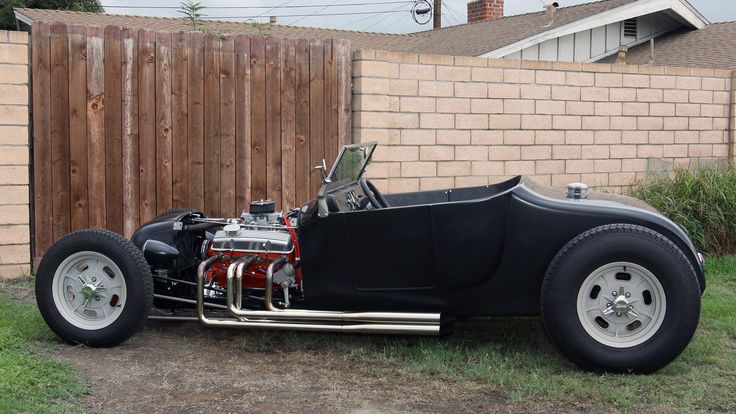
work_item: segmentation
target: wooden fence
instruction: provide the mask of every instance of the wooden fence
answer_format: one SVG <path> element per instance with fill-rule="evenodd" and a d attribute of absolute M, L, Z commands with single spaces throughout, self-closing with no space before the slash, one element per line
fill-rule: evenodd
<path fill-rule="evenodd" d="M 107 228 L 130 236 L 137 227 L 162 212 L 175 207 L 193 207 L 214 216 L 236 216 L 252 200 L 271 197 L 283 208 L 294 207 L 314 196 L 319 185 L 319 175 L 310 170 L 324 158 L 333 161 L 341 144 L 350 142 L 351 69 L 350 43 L 342 40 L 307 40 L 191 33 L 173 33 L 115 27 L 97 27 L 36 23 L 32 24 L 34 256 L 39 258 L 53 241 L 71 231 L 88 227 Z"/>

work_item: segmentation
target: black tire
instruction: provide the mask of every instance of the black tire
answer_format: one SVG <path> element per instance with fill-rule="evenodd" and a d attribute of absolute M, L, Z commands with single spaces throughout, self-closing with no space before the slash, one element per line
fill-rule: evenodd
<path fill-rule="evenodd" d="M 152 307 L 153 295 L 153 284 L 150 269 L 141 252 L 134 244 L 119 234 L 107 230 L 95 229 L 86 229 L 69 234 L 57 241 L 45 254 L 36 274 L 35 292 L 39 309 L 45 321 L 56 334 L 69 343 L 78 343 L 98 347 L 106 347 L 120 344 L 142 328 Z M 83 329 L 72 324 L 61 314 L 55 302 L 53 292 L 53 280 L 59 266 L 71 255 L 87 251 L 102 254 L 112 261 L 120 270 L 124 278 L 126 290 L 125 301 L 118 317 L 109 325 L 100 329 Z"/>
<path fill-rule="evenodd" d="M 616 224 L 598 227 L 585 232 L 568 243 L 556 256 L 549 267 L 544 280 L 541 295 L 542 312 L 546 331 L 553 342 L 563 354 L 581 368 L 594 371 L 640 373 L 651 373 L 663 367 L 673 360 L 686 348 L 697 328 L 700 312 L 700 291 L 696 274 L 690 262 L 680 249 L 667 238 L 651 229 L 629 224 Z M 578 293 L 587 277 L 602 266 L 617 262 L 629 262 L 647 269 L 661 285 L 666 301 L 664 317 L 658 329 L 644 342 L 628 347 L 614 347 L 606 345 L 592 337 L 585 329 L 578 315 Z"/>

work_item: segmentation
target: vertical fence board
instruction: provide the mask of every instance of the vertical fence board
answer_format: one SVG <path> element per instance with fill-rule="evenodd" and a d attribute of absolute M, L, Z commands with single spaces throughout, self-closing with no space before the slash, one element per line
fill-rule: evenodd
<path fill-rule="evenodd" d="M 220 103 L 219 71 L 220 45 L 219 37 L 210 34 L 205 36 L 204 72 L 204 126 L 205 130 L 204 143 L 204 191 L 205 213 L 219 217 L 221 213 L 220 202 Z"/>
<path fill-rule="evenodd" d="M 156 36 L 156 143 L 156 163 L 157 201 L 157 213 L 160 214 L 172 208 L 173 199 L 172 142 L 171 133 L 172 111 L 172 101 L 171 90 L 172 86 L 171 71 L 171 34 L 158 32 Z"/>
<path fill-rule="evenodd" d="M 33 231 L 34 255 L 38 259 L 55 239 L 72 230 L 88 227 L 108 228 L 129 237 L 140 224 L 173 207 L 192 207 L 213 216 L 236 216 L 252 199 L 271 198 L 282 208 L 292 208 L 315 196 L 321 180 L 311 169 L 324 158 L 332 162 L 340 144 L 350 142 L 350 49 L 348 41 L 288 39 L 204 34 L 194 32 L 173 34 L 141 29 L 34 23 L 32 36 L 33 114 Z"/>
<path fill-rule="evenodd" d="M 266 40 L 266 152 L 267 159 L 266 170 L 266 196 L 276 202 L 278 208 L 283 207 L 282 196 L 281 169 L 281 46 L 281 39 L 269 36 Z"/>
<path fill-rule="evenodd" d="M 189 83 L 187 92 L 188 118 L 188 140 L 189 146 L 188 150 L 189 168 L 189 207 L 199 210 L 204 210 L 205 206 L 204 199 L 204 155 L 203 151 L 204 141 L 204 71 L 203 50 L 204 46 L 202 34 L 196 33 L 188 33 L 186 39 L 189 56 L 188 65 L 188 79 Z"/>
<path fill-rule="evenodd" d="M 235 104 L 235 84 L 234 80 L 235 72 L 234 39 L 230 36 L 221 38 L 220 65 L 220 103 L 221 164 L 220 169 L 221 187 L 220 194 L 222 216 L 232 216 L 238 213 L 237 208 L 242 206 L 236 206 L 235 190 L 236 192 L 235 161 L 236 109 Z"/>
<path fill-rule="evenodd" d="M 87 27 L 87 65 L 86 70 L 87 76 L 86 99 L 87 120 L 86 133 L 87 137 L 88 195 L 89 209 L 88 216 L 89 226 L 96 228 L 106 228 L 106 201 L 105 188 L 106 184 L 105 151 L 105 115 L 104 74 L 104 30 L 99 27 Z"/>
<path fill-rule="evenodd" d="M 295 63 L 296 71 L 295 75 L 296 83 L 295 134 L 296 139 L 295 150 L 295 185 L 296 199 L 301 202 L 310 198 L 310 179 L 313 166 L 310 159 L 310 124 L 309 111 L 310 107 L 309 70 L 309 56 L 310 50 L 308 41 L 300 39 L 296 43 L 296 50 Z"/>
<path fill-rule="evenodd" d="M 51 53 L 51 77 L 52 81 L 50 86 L 51 96 L 51 152 L 52 180 L 53 190 L 52 195 L 53 215 L 52 225 L 54 241 L 70 231 L 70 188 L 69 165 L 70 148 L 69 135 L 69 112 L 68 43 L 66 26 L 62 24 L 52 24 L 51 29 L 50 47 Z"/>
<path fill-rule="evenodd" d="M 341 145 L 339 142 L 339 118 L 340 114 L 339 107 L 340 94 L 339 89 L 340 85 L 338 81 L 339 68 L 338 65 L 339 56 L 337 55 L 338 49 L 338 40 L 333 40 L 332 45 L 329 72 L 326 72 L 326 77 L 325 82 L 330 83 L 330 122 L 328 126 L 329 129 L 328 138 L 325 149 L 329 162 L 334 163 Z"/>
<path fill-rule="evenodd" d="M 250 37 L 240 35 L 235 38 L 236 70 L 235 88 L 236 92 L 236 142 L 235 146 L 236 164 L 236 205 L 240 208 L 246 209 L 251 199 L 251 121 L 250 116 L 251 112 L 250 79 Z"/>
<path fill-rule="evenodd" d="M 172 196 L 172 204 L 174 208 L 189 207 L 189 168 L 190 162 L 188 157 L 189 149 L 188 118 L 188 62 L 187 35 L 182 32 L 173 35 L 172 42 L 172 123 L 171 127 L 172 133 L 172 169 L 173 173 Z"/>
<path fill-rule="evenodd" d="M 105 189 L 106 201 L 106 228 L 119 233 L 123 233 L 123 214 L 121 201 L 122 197 L 122 134 L 121 85 L 122 81 L 121 48 L 121 28 L 109 26 L 105 28 L 104 64 L 105 68 L 105 155 L 106 181 Z"/>
<path fill-rule="evenodd" d="M 68 33 L 69 63 L 69 108 L 70 162 L 70 201 L 71 209 L 70 226 L 73 231 L 88 227 L 87 164 L 87 124 L 86 67 L 87 43 L 86 29 L 81 26 L 71 26 Z"/>
<path fill-rule="evenodd" d="M 351 117 L 352 105 L 352 63 L 350 42 L 346 40 L 336 40 L 337 65 L 338 99 L 338 147 L 352 143 L 352 121 Z"/>
<path fill-rule="evenodd" d="M 310 45 L 310 103 L 321 103 L 310 105 L 310 162 L 312 166 L 320 165 L 325 157 L 324 146 L 324 113 L 325 109 L 324 100 L 324 40 L 311 40 Z M 320 186 L 320 180 L 315 177 L 310 182 L 310 189 L 309 198 L 315 197 Z"/>
<path fill-rule="evenodd" d="M 53 191 L 51 178 L 52 166 L 51 158 L 50 123 L 51 98 L 50 91 L 50 49 L 49 26 L 44 23 L 34 24 L 34 29 L 32 33 L 32 58 L 33 106 L 33 152 L 34 222 L 35 238 L 34 255 L 40 258 L 53 241 L 53 235 L 51 230 L 52 212 L 52 200 L 50 195 Z"/>
<path fill-rule="evenodd" d="M 252 141 L 251 154 L 251 178 L 252 182 L 251 191 L 251 200 L 265 199 L 267 194 L 266 181 L 266 164 L 267 160 L 266 145 L 266 89 L 265 58 L 265 40 L 261 37 L 254 37 L 251 41 L 251 125 L 251 137 Z"/>
<path fill-rule="evenodd" d="M 156 96 L 155 92 L 156 78 L 155 33 L 147 30 L 139 30 L 138 60 L 139 64 L 138 71 L 139 147 L 139 212 L 141 222 L 148 222 L 156 216 L 157 207 L 156 194 L 157 187 L 156 180 Z"/>
<path fill-rule="evenodd" d="M 338 110 L 337 109 L 337 84 L 333 80 L 337 73 L 337 66 L 335 61 L 333 40 L 325 41 L 324 55 L 324 97 L 325 101 L 324 124 L 324 138 L 325 136 L 324 149 L 325 156 L 328 166 L 332 164 L 336 157 L 338 148 L 337 125 Z"/>
<path fill-rule="evenodd" d="M 139 156 L 138 103 L 138 53 L 137 49 L 138 39 L 138 29 L 124 29 L 122 35 L 123 40 L 122 47 L 122 165 L 123 191 L 122 197 L 123 213 L 123 234 L 127 237 L 131 237 L 133 233 L 140 225 L 140 202 L 139 198 L 140 190 Z"/>
<path fill-rule="evenodd" d="M 286 209 L 296 207 L 296 159 L 295 150 L 296 144 L 295 125 L 296 95 L 296 40 L 290 39 L 285 41 L 282 52 L 281 77 L 281 146 L 282 168 L 281 174 L 282 190 L 282 206 Z"/>

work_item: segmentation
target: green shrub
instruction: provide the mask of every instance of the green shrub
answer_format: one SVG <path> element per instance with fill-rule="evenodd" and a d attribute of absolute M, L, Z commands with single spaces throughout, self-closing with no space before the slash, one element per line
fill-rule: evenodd
<path fill-rule="evenodd" d="M 631 191 L 631 195 L 650 204 L 686 230 L 697 247 L 710 255 L 719 256 L 727 254 L 736 254 L 736 171 L 732 168 L 702 168 L 694 170 L 678 169 L 670 175 L 653 176 L 635 186 Z"/>

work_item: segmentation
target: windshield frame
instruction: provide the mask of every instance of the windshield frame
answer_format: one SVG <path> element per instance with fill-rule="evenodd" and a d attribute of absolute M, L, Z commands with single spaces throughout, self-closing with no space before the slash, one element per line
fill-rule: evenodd
<path fill-rule="evenodd" d="M 364 143 L 360 143 L 347 145 L 343 145 L 332 167 L 323 181 L 322 185 L 324 187 L 324 194 L 331 194 L 352 186 L 356 185 L 364 175 L 367 168 L 372 161 L 373 156 L 377 147 L 377 142 L 368 142 Z M 336 173 L 339 164 L 343 159 L 345 153 L 355 148 L 366 148 L 370 153 L 363 163 L 356 179 L 338 185 L 330 179 Z"/>

